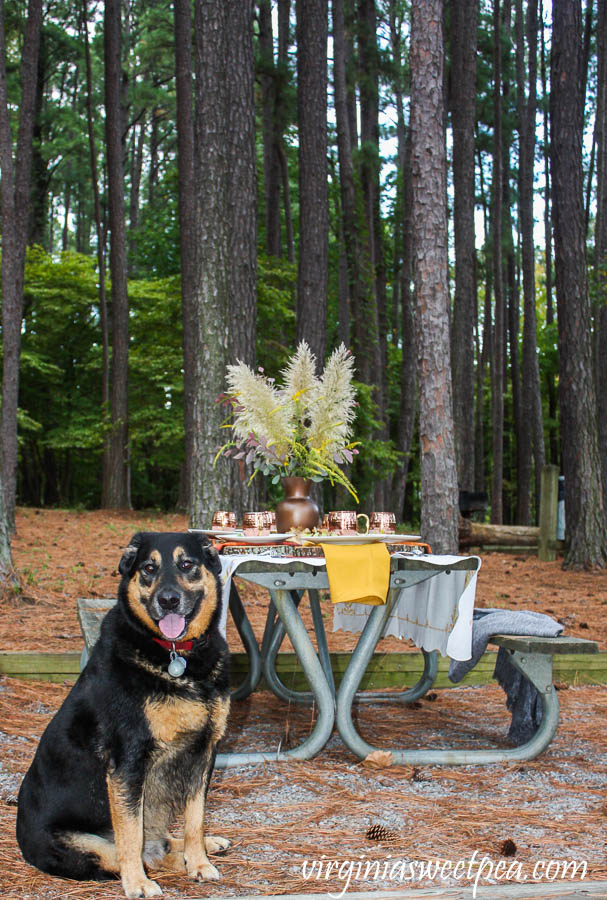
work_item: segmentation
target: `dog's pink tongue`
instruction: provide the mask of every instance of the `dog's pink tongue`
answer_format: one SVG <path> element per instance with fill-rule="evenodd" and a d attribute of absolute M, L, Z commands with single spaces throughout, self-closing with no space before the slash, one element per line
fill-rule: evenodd
<path fill-rule="evenodd" d="M 164 616 L 158 623 L 160 629 L 164 636 L 169 639 L 174 640 L 182 634 L 185 626 L 185 620 L 184 616 L 171 613 Z"/>

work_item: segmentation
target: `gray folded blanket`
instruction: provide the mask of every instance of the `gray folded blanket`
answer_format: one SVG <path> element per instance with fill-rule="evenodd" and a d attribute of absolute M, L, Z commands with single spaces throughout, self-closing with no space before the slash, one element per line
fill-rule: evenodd
<path fill-rule="evenodd" d="M 490 638 L 493 634 L 504 634 L 555 637 L 562 633 L 563 626 L 547 615 L 531 611 L 518 611 L 502 609 L 476 609 L 473 614 L 472 653 L 471 659 L 464 661 L 452 660 L 449 671 L 449 679 L 456 684 L 477 664 L 485 651 Z M 493 676 L 507 694 L 507 707 L 513 714 L 508 736 L 517 746 L 532 738 L 541 722 L 542 708 L 537 689 L 511 663 L 509 653 L 500 647 Z"/>

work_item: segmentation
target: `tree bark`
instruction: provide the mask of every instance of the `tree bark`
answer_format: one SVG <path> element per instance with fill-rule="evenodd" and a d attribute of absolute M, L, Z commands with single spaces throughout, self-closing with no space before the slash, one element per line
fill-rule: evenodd
<path fill-rule="evenodd" d="M 253 39 L 254 9 L 253 0 L 231 0 L 226 39 L 227 70 L 230 74 L 227 84 L 226 109 L 225 114 L 229 121 L 227 140 L 228 163 L 227 174 L 229 237 L 228 259 L 229 265 L 229 344 L 231 361 L 238 359 L 253 367 L 256 357 L 257 284 L 257 184 L 255 138 L 254 73 L 254 48 Z"/>
<path fill-rule="evenodd" d="M 455 245 L 455 292 L 452 323 L 452 353 L 454 413 L 459 487 L 473 491 L 475 466 L 474 447 L 474 330 L 476 311 L 475 184 L 476 69 L 477 34 L 479 9 L 478 0 L 451 0 L 451 53 L 452 57 L 450 102 L 453 128 L 454 231 Z"/>
<path fill-rule="evenodd" d="M 320 370 L 324 361 L 326 346 L 326 321 L 328 297 L 328 245 L 329 233 L 327 165 L 327 62 L 328 6 L 325 0 L 297 0 L 297 67 L 298 75 L 297 98 L 299 141 L 299 178 L 300 224 L 297 304 L 296 314 L 297 328 L 297 343 L 305 339 L 315 356 Z"/>
<path fill-rule="evenodd" d="M 485 457 L 484 446 L 485 380 L 487 368 L 491 369 L 492 347 L 492 302 L 493 286 L 490 247 L 491 243 L 489 221 L 490 221 L 489 206 L 486 194 L 482 155 L 479 148 L 478 155 L 479 159 L 478 166 L 480 186 L 480 198 L 483 211 L 484 233 L 484 241 L 483 252 L 485 276 L 482 342 L 480 331 L 480 323 L 477 321 L 477 368 L 476 375 L 477 391 L 475 411 L 475 491 L 485 491 Z"/>
<path fill-rule="evenodd" d="M 131 186 L 129 202 L 129 277 L 133 277 L 137 274 L 135 265 L 137 250 L 137 234 L 139 226 L 140 194 L 146 131 L 146 120 L 142 115 L 142 120 L 134 126 L 133 131 L 130 172 L 131 176 Z"/>
<path fill-rule="evenodd" d="M 382 442 L 389 439 L 387 416 L 388 373 L 387 360 L 387 308 L 385 254 L 381 210 L 379 125 L 379 50 L 377 42 L 377 17 L 375 0 L 358 0 L 358 34 L 359 86 L 361 131 L 360 175 L 371 270 L 374 303 L 372 309 L 376 322 L 372 333 L 367 336 L 367 353 L 372 356 L 372 376 L 373 396 L 376 406 L 375 414 L 378 424 L 374 437 Z M 377 479 L 374 486 L 373 509 L 388 509 L 389 488 L 386 479 Z"/>
<path fill-rule="evenodd" d="M 106 288 L 105 240 L 101 209 L 97 162 L 97 154 L 94 130 L 92 87 L 92 69 L 88 28 L 86 0 L 81 0 L 80 24 L 85 50 L 87 126 L 94 207 L 94 216 L 97 244 L 97 256 L 100 323 L 102 344 L 102 416 L 105 426 L 108 422 L 110 397 L 109 344 L 109 333 Z M 109 430 L 104 430 L 104 456 L 109 452 L 108 448 Z"/>
<path fill-rule="evenodd" d="M 554 323 L 553 274 L 551 195 L 549 112 L 543 8 L 543 0 L 540 0 L 541 44 L 541 59 L 540 72 L 542 87 L 543 109 L 543 151 L 545 184 L 544 193 L 544 228 L 545 262 L 546 318 L 546 325 L 550 326 Z M 557 417 L 557 393 L 553 374 L 550 370 L 546 376 L 546 389 L 548 400 L 548 416 L 550 421 L 549 432 L 549 463 L 560 465 L 560 460 L 556 421 Z"/>
<path fill-rule="evenodd" d="M 412 105 L 411 112 L 413 199 L 412 219 L 413 223 L 415 274 L 419 331 L 419 372 L 420 394 L 419 425 L 421 449 L 422 534 L 436 552 L 455 552 L 458 546 L 458 498 L 452 405 L 448 303 L 447 257 L 446 162 L 444 124 L 444 98 L 443 0 L 413 0 L 411 7 L 411 41 L 410 48 Z"/>
<path fill-rule="evenodd" d="M 281 237 L 281 219 L 280 196 L 281 182 L 280 163 L 276 135 L 276 108 L 277 80 L 274 59 L 274 46 L 272 26 L 271 0 L 259 0 L 259 41 L 262 122 L 264 173 L 265 223 L 265 244 L 268 255 L 278 257 L 282 256 Z"/>
<path fill-rule="evenodd" d="M 595 272 L 596 295 L 594 315 L 595 337 L 595 358 L 597 401 L 597 413 L 604 509 L 607 514 L 607 4 L 606 0 L 599 0 L 598 9 L 597 43 L 598 71 L 597 81 L 598 89 L 596 122 L 597 144 L 597 210 L 595 226 Z"/>
<path fill-rule="evenodd" d="M 400 378 L 400 409 L 397 430 L 397 447 L 402 456 L 402 462 L 393 476 L 390 507 L 395 512 L 398 522 L 404 518 L 404 504 L 417 409 L 417 327 L 415 301 L 411 288 L 413 272 L 412 243 L 412 219 L 411 132 L 405 128 L 401 76 L 402 59 L 401 52 L 401 22 L 397 19 L 396 3 L 392 2 L 390 6 L 390 30 L 393 61 L 397 73 L 394 92 L 397 115 L 398 165 L 398 192 L 397 207 L 401 222 L 396 230 L 400 237 L 400 245 L 394 254 L 401 257 L 398 275 L 398 289 L 400 324 L 402 355 Z"/>
<path fill-rule="evenodd" d="M 2 414 L 0 433 L 2 449 L 2 476 L 6 521 L 10 530 L 14 530 L 14 513 L 16 500 L 18 451 L 17 422 L 25 260 L 28 229 L 33 137 L 38 61 L 42 16 L 42 0 L 30 0 L 21 65 L 21 92 L 16 162 L 13 157 L 7 86 L 7 67 L 3 0 L 0 0 L 0 153 L 2 220 L 2 327 L 3 353 Z"/>
<path fill-rule="evenodd" d="M 483 545 L 503 545 L 536 547 L 539 539 L 539 527 L 535 526 L 509 525 L 494 525 L 475 522 L 469 519 L 460 518 L 459 541 L 460 548 Z"/>
<path fill-rule="evenodd" d="M 191 367 L 189 378 L 194 390 L 191 433 L 193 437 L 189 495 L 190 522 L 193 527 L 208 527 L 215 509 L 225 509 L 229 496 L 230 477 L 227 461 L 221 459 L 213 469 L 213 461 L 221 439 L 221 426 L 224 414 L 216 400 L 225 387 L 225 373 L 229 355 L 229 281 L 228 274 L 229 232 L 226 182 L 228 147 L 226 109 L 226 39 L 228 3 L 218 4 L 210 0 L 196 0 L 194 17 L 196 110 L 194 128 L 195 142 L 196 200 L 199 213 L 196 229 L 197 244 L 194 306 L 197 354 L 184 362 Z"/>
<path fill-rule="evenodd" d="M 195 161 L 193 111 L 192 72 L 192 28 L 190 0 L 175 0 L 174 9 L 177 121 L 178 192 L 181 280 L 181 304 L 183 328 L 184 375 L 184 412 L 185 454 L 180 505 L 189 509 L 191 478 L 191 465 L 194 454 L 194 415 L 196 388 L 194 377 L 197 359 L 200 355 L 197 315 L 198 233 L 199 224 L 196 215 Z"/>
<path fill-rule="evenodd" d="M 12 591 L 18 584 L 14 569 L 11 551 L 10 538 L 10 530 L 4 498 L 4 493 L 2 485 L 0 480 L 0 595 L 5 592 Z"/>
<path fill-rule="evenodd" d="M 350 119 L 348 113 L 347 70 L 347 57 L 344 0 L 332 0 L 332 22 L 334 57 L 334 100 L 336 120 L 341 200 L 345 249 L 347 262 L 350 303 L 350 330 L 359 376 L 363 382 L 370 383 L 372 371 L 372 361 L 367 354 L 369 334 L 369 310 L 373 308 L 370 267 L 366 246 L 362 239 L 359 212 L 360 203 L 353 161 L 353 148 Z"/>
<path fill-rule="evenodd" d="M 102 499 L 102 508 L 130 508 L 128 410 L 128 361 L 129 321 L 127 277 L 127 255 L 123 155 L 123 118 L 121 100 L 122 76 L 121 53 L 121 0 L 106 0 L 104 21 L 106 133 L 110 246 L 112 345 L 111 388 L 111 420 L 108 452 L 104 460 Z"/>
<path fill-rule="evenodd" d="M 231 0 L 226 48 L 229 77 L 228 82 L 226 115 L 229 119 L 227 185 L 228 189 L 229 245 L 228 251 L 229 271 L 229 356 L 231 363 L 241 359 L 253 368 L 256 359 L 257 285 L 257 180 L 255 139 L 254 54 L 253 32 L 254 20 L 254 0 Z M 245 510 L 255 508 L 255 499 L 260 486 L 254 482 L 248 487 L 248 475 L 233 463 L 230 468 L 230 506 L 240 518 Z"/>
<path fill-rule="evenodd" d="M 252 364 L 255 352 L 256 284 L 256 194 L 254 143 L 253 70 L 253 0 L 230 0 L 219 5 L 212 0 L 196 0 L 194 25 L 196 105 L 194 131 L 197 210 L 201 211 L 195 230 L 198 246 L 196 256 L 195 295 L 192 300 L 197 352 L 185 361 L 192 390 L 191 418 L 192 452 L 189 471 L 189 507 L 192 526 L 207 527 L 214 511 L 231 502 L 242 502 L 235 494 L 227 459 L 212 465 L 221 440 L 225 408 L 215 401 L 225 389 L 226 364 L 239 358 Z"/>
<path fill-rule="evenodd" d="M 533 193 L 535 146 L 536 92 L 537 74 L 537 0 L 528 0 L 526 27 L 523 18 L 523 0 L 517 0 L 517 76 L 519 135 L 519 205 L 521 225 L 522 267 L 524 303 L 522 379 L 522 415 L 525 423 L 521 435 L 525 443 L 522 454 L 524 464 L 529 470 L 528 484 L 530 484 L 531 452 L 533 445 L 533 451 L 537 486 L 545 461 L 545 455 L 539 367 L 537 352 L 537 321 L 536 316 Z M 524 514 L 518 521 L 522 524 L 530 523 L 529 493 L 521 498 L 524 505 L 520 507 Z M 524 35 L 526 33 L 528 81 L 527 91 L 525 84 L 525 44 Z M 539 514 L 539 491 L 536 486 L 536 515 Z"/>
<path fill-rule="evenodd" d="M 505 311 L 502 264 L 502 120 L 501 87 L 501 21 L 499 0 L 494 0 L 494 58 L 493 63 L 494 91 L 493 171 L 492 176 L 493 286 L 495 302 L 493 337 L 492 380 L 492 418 L 493 434 L 492 455 L 493 469 L 491 503 L 491 523 L 500 524 L 503 520 L 503 440 L 504 418 L 504 335 Z"/>
<path fill-rule="evenodd" d="M 554 0 L 550 108 L 552 137 L 551 170 L 552 174 L 556 280 L 559 338 L 559 386 L 567 532 L 567 549 L 564 566 L 570 568 L 605 566 L 607 562 L 607 533 L 598 447 L 595 392 L 592 368 L 590 313 L 586 260 L 582 171 L 582 142 L 584 105 L 581 18 L 580 4 L 571 0 Z"/>

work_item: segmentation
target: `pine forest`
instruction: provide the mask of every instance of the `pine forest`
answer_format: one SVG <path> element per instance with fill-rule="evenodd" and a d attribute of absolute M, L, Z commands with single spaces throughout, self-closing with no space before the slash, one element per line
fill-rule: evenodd
<path fill-rule="evenodd" d="M 278 478 L 251 477 L 250 459 L 216 456 L 226 439 L 228 367 L 243 363 L 276 382 L 303 341 L 319 371 L 342 344 L 352 352 L 356 403 L 351 452 L 342 458 L 345 481 L 317 485 L 317 502 L 326 509 L 386 510 L 444 551 L 457 551 L 461 497 L 476 499 L 492 524 L 534 525 L 538 522 L 542 470 L 550 464 L 564 477 L 568 567 L 607 565 L 607 0 L 56 0 L 0 0 L 0 128 L 2 291 L 2 536 L 11 535 L 15 505 L 93 508 L 187 509 L 192 524 L 207 528 L 214 510 L 271 508 L 282 495 Z"/>

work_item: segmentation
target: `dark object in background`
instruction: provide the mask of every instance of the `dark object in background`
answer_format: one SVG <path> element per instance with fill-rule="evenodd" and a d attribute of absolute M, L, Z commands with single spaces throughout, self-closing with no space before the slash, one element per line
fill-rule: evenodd
<path fill-rule="evenodd" d="M 469 491 L 459 489 L 459 508 L 461 515 L 465 518 L 470 518 L 474 512 L 481 512 L 485 513 L 488 507 L 488 493 L 484 491 L 480 492 Z"/>

